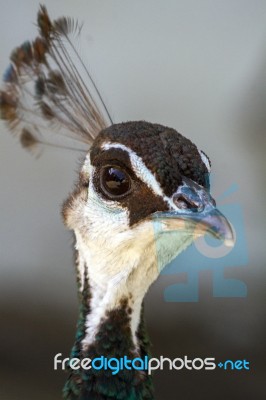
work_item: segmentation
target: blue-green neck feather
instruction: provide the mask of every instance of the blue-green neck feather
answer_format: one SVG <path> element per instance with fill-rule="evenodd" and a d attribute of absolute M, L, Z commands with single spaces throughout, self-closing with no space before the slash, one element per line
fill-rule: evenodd
<path fill-rule="evenodd" d="M 137 355 L 133 341 L 130 326 L 130 311 L 127 306 L 127 302 L 122 303 L 120 308 L 110 311 L 105 320 L 100 325 L 95 341 L 84 352 L 80 346 L 85 334 L 85 325 L 86 317 L 90 312 L 90 288 L 86 283 L 84 289 L 79 299 L 80 303 L 80 309 L 75 342 L 71 354 L 71 358 L 88 358 L 92 359 L 102 356 L 109 358 L 114 357 L 118 359 L 126 356 L 130 359 L 137 357 L 143 358 L 149 354 L 149 349 L 150 345 L 145 328 L 142 309 L 139 328 L 137 333 L 137 337 L 139 342 L 139 350 Z M 93 369 L 85 370 L 69 370 L 69 376 L 63 391 L 64 400 L 154 400 L 152 382 L 151 377 L 144 371 L 130 370 L 124 369 L 113 375 L 111 370 L 97 370 Z"/>

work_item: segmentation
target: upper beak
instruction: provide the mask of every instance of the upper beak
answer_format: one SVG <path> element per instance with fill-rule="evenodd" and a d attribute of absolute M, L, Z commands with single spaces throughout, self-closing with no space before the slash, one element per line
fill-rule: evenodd
<path fill-rule="evenodd" d="M 215 202 L 207 190 L 190 179 L 183 176 L 183 184 L 172 197 L 175 209 L 165 212 L 158 212 L 153 215 L 153 219 L 161 221 L 163 225 L 164 230 L 169 231 L 182 230 L 190 233 L 196 237 L 201 236 L 206 233 L 209 233 L 216 238 L 222 240 L 226 246 L 234 247 L 235 239 L 234 232 L 230 223 L 227 219 L 215 206 Z"/>

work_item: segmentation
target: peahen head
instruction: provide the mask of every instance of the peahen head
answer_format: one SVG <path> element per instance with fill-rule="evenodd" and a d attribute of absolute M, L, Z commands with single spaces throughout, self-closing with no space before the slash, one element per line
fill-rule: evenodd
<path fill-rule="evenodd" d="M 139 121 L 116 124 L 100 132 L 87 155 L 81 170 L 78 186 L 65 204 L 63 210 L 66 225 L 75 232 L 78 261 L 77 273 L 81 292 L 88 286 L 87 294 L 91 309 L 86 316 L 84 333 L 81 344 L 84 351 L 97 341 L 97 336 L 105 320 L 109 319 L 111 312 L 118 311 L 126 305 L 130 329 L 128 333 L 137 353 L 139 349 L 138 332 L 143 298 L 149 287 L 158 277 L 160 270 L 198 237 L 208 232 L 229 242 L 233 239 L 229 222 L 215 209 L 215 202 L 209 193 L 209 183 L 210 161 L 194 144 L 176 131 L 161 125 Z"/>

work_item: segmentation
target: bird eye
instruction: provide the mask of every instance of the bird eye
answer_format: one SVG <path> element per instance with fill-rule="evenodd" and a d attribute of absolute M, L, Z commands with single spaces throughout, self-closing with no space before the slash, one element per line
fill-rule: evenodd
<path fill-rule="evenodd" d="M 100 177 L 101 182 L 101 187 L 104 193 L 112 197 L 119 197 L 123 196 L 128 193 L 131 187 L 131 180 L 128 174 L 123 170 L 117 167 L 108 166 L 102 169 Z"/>

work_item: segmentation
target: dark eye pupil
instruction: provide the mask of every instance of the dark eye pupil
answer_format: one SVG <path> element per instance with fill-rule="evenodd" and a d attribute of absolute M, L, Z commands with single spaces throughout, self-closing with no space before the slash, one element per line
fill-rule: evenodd
<path fill-rule="evenodd" d="M 130 188 L 130 180 L 127 174 L 123 171 L 117 168 L 112 167 L 109 167 L 105 168 L 102 174 L 102 184 L 104 187 L 105 191 L 114 196 L 119 196 L 124 194 L 127 193 Z"/>

